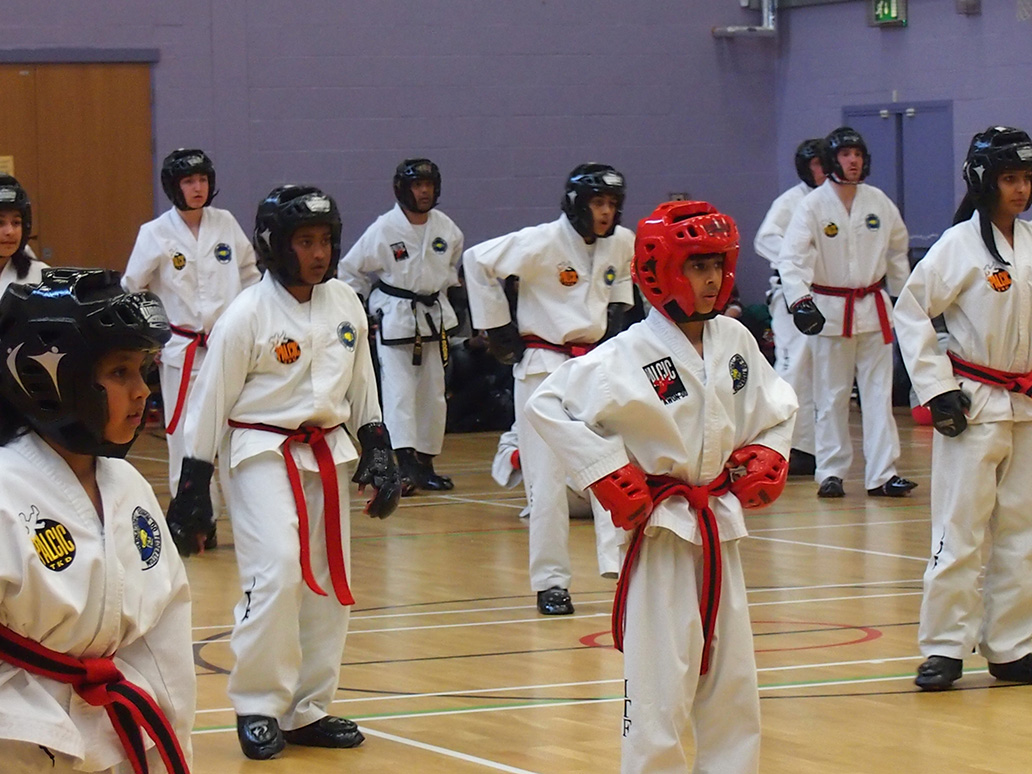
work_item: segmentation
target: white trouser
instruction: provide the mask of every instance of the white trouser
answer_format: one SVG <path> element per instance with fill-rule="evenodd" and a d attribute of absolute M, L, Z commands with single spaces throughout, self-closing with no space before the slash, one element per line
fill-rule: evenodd
<path fill-rule="evenodd" d="M 541 591 L 552 587 L 569 588 L 572 575 L 569 547 L 569 512 L 565 466 L 527 421 L 525 407 L 530 396 L 549 374 L 543 372 L 515 379 L 514 400 L 523 481 L 530 509 L 529 526 L 529 568 L 532 591 Z M 596 548 L 600 575 L 617 571 L 619 566 L 617 532 L 607 512 L 591 496 L 596 539 Z"/>
<path fill-rule="evenodd" d="M 631 576 L 627 604 L 624 649 L 625 692 L 621 774 L 754 774 L 759 771 L 760 713 L 756 666 L 743 571 L 737 541 L 721 542 L 723 573 L 719 606 L 708 674 L 699 675 L 703 642 L 698 581 L 702 559 L 702 547 L 682 540 L 669 530 L 659 529 L 646 537 Z M 694 767 L 687 759 L 694 735 Z"/>
<path fill-rule="evenodd" d="M 413 348 L 411 344 L 390 347 L 378 342 L 377 351 L 380 366 L 383 415 L 394 448 L 413 448 L 420 452 L 434 456 L 441 452 L 445 430 L 447 412 L 444 371 L 437 340 L 424 339 L 422 349 L 422 365 L 412 365 Z"/>
<path fill-rule="evenodd" d="M 65 754 L 44 748 L 34 743 L 4 739 L 0 739 L 0 769 L 5 774 L 82 774 L 82 770 L 75 768 L 75 759 Z M 147 762 L 151 772 L 165 772 L 164 765 L 156 748 L 152 747 L 147 751 Z M 96 774 L 132 774 L 133 770 L 130 762 L 126 761 L 110 769 L 99 770 Z"/>
<path fill-rule="evenodd" d="M 858 385 L 861 404 L 863 447 L 865 462 L 865 489 L 880 487 L 896 474 L 895 463 L 900 455 L 899 437 L 892 409 L 892 386 L 893 382 L 892 345 L 884 343 L 881 331 L 856 334 L 849 338 L 840 336 L 812 336 L 814 398 L 816 406 L 816 480 L 820 482 L 830 475 L 846 479 L 852 460 L 853 452 L 849 429 L 850 400 L 854 378 Z"/>
<path fill-rule="evenodd" d="M 243 596 L 235 607 L 235 624 L 230 643 L 236 659 L 229 680 L 228 693 L 237 715 L 257 714 L 277 718 L 284 729 L 300 728 L 325 716 L 339 684 L 341 659 L 351 610 L 337 601 L 329 575 L 325 541 L 323 490 L 318 473 L 300 470 L 309 513 L 311 560 L 314 577 L 327 596 L 316 595 L 302 580 L 297 510 L 282 456 L 269 452 L 243 461 L 224 476 Z M 349 466 L 337 465 L 344 561 L 350 578 Z"/>
<path fill-rule="evenodd" d="M 814 377 L 810 338 L 799 331 L 786 305 L 780 285 L 770 299 L 771 323 L 775 347 L 775 370 L 795 390 L 799 405 L 792 440 L 792 448 L 811 454 L 815 454 L 815 413 L 813 383 Z"/>
<path fill-rule="evenodd" d="M 169 486 L 170 496 L 176 496 L 185 450 L 185 438 L 184 434 L 185 416 L 195 382 L 207 349 L 199 347 L 196 352 L 184 405 L 174 432 L 166 434 L 169 462 Z M 173 417 L 181 382 L 182 368 L 162 362 L 159 370 L 165 426 L 167 426 Z M 213 475 L 210 486 L 213 514 L 217 517 L 223 507 L 216 476 Z"/>
<path fill-rule="evenodd" d="M 932 554 L 924 576 L 924 594 L 920 613 L 919 644 L 923 656 L 939 655 L 963 660 L 977 643 L 983 656 L 993 663 L 1007 663 L 1032 653 L 1032 516 L 1028 496 L 1032 459 L 1032 422 L 1005 422 L 970 424 L 965 432 L 953 439 L 934 432 L 931 479 Z M 981 595 L 978 588 L 985 540 L 989 540 Z"/>

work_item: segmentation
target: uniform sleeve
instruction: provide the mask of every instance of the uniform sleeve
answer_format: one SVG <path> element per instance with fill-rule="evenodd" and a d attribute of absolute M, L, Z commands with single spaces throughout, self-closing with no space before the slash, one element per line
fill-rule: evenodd
<path fill-rule="evenodd" d="M 782 281 L 785 297 L 790 306 L 796 301 L 810 293 L 810 286 L 813 282 L 814 268 L 817 257 L 817 247 L 813 230 L 813 216 L 809 207 L 802 205 L 795 209 L 785 232 L 778 258 L 778 268 Z"/>
<path fill-rule="evenodd" d="M 608 380 L 603 370 L 581 358 L 567 361 L 548 377 L 534 393 L 526 405 L 527 417 L 534 428 L 557 456 L 564 461 L 570 480 L 579 488 L 583 489 L 608 474 L 628 464 L 629 458 L 623 442 L 619 436 L 606 433 L 603 427 L 605 417 L 614 407 Z"/>
<path fill-rule="evenodd" d="M 908 256 L 909 244 L 909 236 L 908 231 L 896 206 L 890 202 L 892 214 L 892 228 L 888 245 L 886 281 L 889 293 L 894 297 L 898 296 L 906 282 L 911 270 Z"/>
<path fill-rule="evenodd" d="M 779 262 L 779 257 L 786 230 L 790 222 L 792 214 L 791 209 L 781 205 L 781 198 L 774 201 L 765 216 L 757 232 L 754 242 L 754 248 L 757 253 L 777 269 Z"/>
<path fill-rule="evenodd" d="M 131 665 L 146 677 L 155 690 L 155 700 L 171 723 L 188 762 L 192 764 L 192 735 L 196 703 L 196 682 L 192 643 L 191 599 L 185 568 L 176 550 L 168 550 L 162 560 L 175 563 L 171 595 L 164 603 L 162 614 L 145 635 L 118 650 L 118 657 Z M 151 750 L 148 757 L 153 767 L 156 763 L 155 750 Z M 151 770 L 165 770 L 159 766 Z"/>
<path fill-rule="evenodd" d="M 358 327 L 353 375 L 346 393 L 351 409 L 350 431 L 357 437 L 357 429 L 369 423 L 383 421 L 380 406 L 375 373 L 372 361 L 367 324 L 364 315 L 357 316 Z M 354 305 L 359 306 L 357 297 Z"/>
<path fill-rule="evenodd" d="M 144 225 L 140 229 L 135 243 L 122 277 L 121 283 L 124 290 L 129 293 L 140 292 L 149 288 L 153 274 L 157 269 L 160 256 L 160 249 L 150 229 Z"/>
<path fill-rule="evenodd" d="M 774 371 L 760 351 L 753 337 L 742 327 L 743 350 L 747 353 L 750 370 L 748 377 L 749 387 L 745 401 L 737 406 L 735 448 L 756 444 L 772 449 L 788 459 L 798 406 L 798 399 L 792 387 Z"/>
<path fill-rule="evenodd" d="M 242 288 L 246 288 L 257 283 L 261 278 L 261 274 L 257 267 L 256 255 L 252 244 L 238 222 L 233 217 L 233 226 L 236 243 L 235 253 L 238 257 L 239 273 Z"/>
<path fill-rule="evenodd" d="M 191 392 L 184 423 L 185 456 L 212 462 L 227 428 L 228 417 L 240 395 L 251 367 L 253 347 L 256 335 L 251 319 L 235 312 L 235 301 L 215 325 L 208 343 L 208 351 Z"/>
<path fill-rule="evenodd" d="M 610 303 L 618 303 L 630 305 L 634 305 L 633 288 L 630 272 L 631 263 L 633 258 L 635 236 L 634 231 L 619 226 L 614 237 L 620 238 L 619 249 L 617 254 L 616 277 L 611 290 Z"/>
<path fill-rule="evenodd" d="M 453 245 L 453 257 L 450 264 L 450 269 L 446 287 L 455 287 L 462 284 L 459 279 L 459 269 L 462 264 L 462 258 L 464 250 L 464 234 L 456 227 Z"/>
<path fill-rule="evenodd" d="M 499 327 L 511 322 L 510 308 L 502 285 L 506 277 L 520 274 L 522 262 L 527 258 L 525 244 L 520 231 L 480 243 L 463 254 L 463 263 L 470 310 L 473 326 L 483 330 Z"/>
<path fill-rule="evenodd" d="M 937 252 L 934 248 L 917 264 L 903 288 L 893 310 L 893 317 L 902 357 L 910 375 L 914 389 L 921 404 L 926 404 L 931 398 L 948 391 L 959 389 L 949 358 L 941 350 L 931 319 L 942 313 L 958 295 L 960 288 L 946 284 L 935 269 L 934 263 Z"/>
<path fill-rule="evenodd" d="M 345 282 L 348 286 L 363 298 L 368 300 L 375 277 L 376 265 L 376 246 L 372 226 L 362 234 L 358 240 L 342 258 L 338 267 L 338 278 Z"/>

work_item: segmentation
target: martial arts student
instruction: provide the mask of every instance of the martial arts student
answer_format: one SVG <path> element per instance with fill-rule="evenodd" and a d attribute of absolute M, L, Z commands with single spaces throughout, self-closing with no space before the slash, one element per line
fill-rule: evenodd
<path fill-rule="evenodd" d="M 569 518 L 562 463 L 527 422 L 524 407 L 528 398 L 547 376 L 567 360 L 587 352 L 608 333 L 620 330 L 623 314 L 633 301 L 629 272 L 634 233 L 619 225 L 625 194 L 624 176 L 608 165 L 590 163 L 577 166 L 567 178 L 560 217 L 552 221 L 489 240 L 467 250 L 462 259 L 473 327 L 487 331 L 490 349 L 502 362 L 514 365 L 514 402 L 524 484 L 531 510 L 529 521 L 529 562 L 531 587 L 537 594 L 537 609 L 544 615 L 570 615 L 575 611 L 568 591 L 572 574 L 569 550 Z M 610 569 L 615 570 L 618 563 L 615 534 L 609 517 L 594 502 L 595 528 L 610 547 Z M 509 275 L 519 278 L 515 320 L 511 315 L 503 284 Z"/>
<path fill-rule="evenodd" d="M 829 178 L 799 203 L 786 230 L 778 260 L 784 295 L 799 331 L 812 337 L 813 389 L 816 407 L 815 438 L 818 497 L 842 497 L 845 493 L 843 483 L 852 462 L 853 450 L 849 430 L 850 399 L 855 378 L 861 399 L 865 487 L 869 496 L 903 497 L 917 485 L 897 475 L 896 462 L 900 455 L 899 436 L 892 410 L 893 385 L 891 295 L 898 295 L 909 273 L 907 230 L 895 205 L 882 191 L 863 182 L 870 172 L 870 155 L 860 134 L 848 127 L 840 127 L 825 137 L 824 166 Z"/>
<path fill-rule="evenodd" d="M 754 242 L 754 251 L 770 262 L 773 272 L 768 300 L 775 351 L 775 370 L 793 387 L 799 403 L 789 464 L 789 475 L 814 475 L 816 466 L 814 427 L 813 368 L 809 339 L 798 330 L 794 323 L 783 293 L 778 266 L 780 253 L 785 231 L 797 206 L 808 193 L 822 185 L 826 177 L 823 167 L 823 138 L 806 139 L 797 147 L 794 157 L 795 169 L 801 182 L 781 194 L 773 201 L 758 230 Z"/>
<path fill-rule="evenodd" d="M 41 278 L 42 270 L 48 266 L 32 256 L 27 244 L 31 234 L 32 222 L 32 212 L 31 203 L 25 190 L 14 177 L 0 173 L 0 294 L 13 282 L 28 284 L 38 283 Z"/>
<path fill-rule="evenodd" d="M 633 270 L 634 281 L 652 308 L 646 319 L 580 358 L 565 363 L 545 380 L 527 405 L 529 419 L 577 485 L 589 489 L 610 512 L 615 525 L 630 532 L 613 612 L 614 640 L 624 654 L 625 690 L 621 771 L 625 774 L 697 772 L 756 773 L 759 765 L 760 720 L 757 678 L 739 540 L 747 535 L 742 509 L 763 507 L 778 497 L 784 488 L 796 406 L 794 393 L 769 365 L 749 331 L 736 320 L 717 313 L 729 299 L 739 248 L 735 221 L 704 202 L 664 203 L 638 225 Z M 688 762 L 694 736 L 694 766 Z"/>
<path fill-rule="evenodd" d="M 161 353 L 159 370 L 169 461 L 169 491 L 176 492 L 183 453 L 182 419 L 195 380 L 205 356 L 208 335 L 216 321 L 242 289 L 259 281 L 253 248 L 231 212 L 210 206 L 217 192 L 215 171 L 211 159 L 200 149 L 176 149 L 164 159 L 161 171 L 161 186 L 173 206 L 161 216 L 141 226 L 121 282 L 129 293 L 148 289 L 160 297 L 167 311 L 174 335 Z M 205 546 L 210 548 L 218 544 L 214 520 Z"/>
<path fill-rule="evenodd" d="M 997 679 L 1032 683 L 1032 528 L 1028 495 L 1032 469 L 1032 225 L 1018 217 L 1032 203 L 1032 141 L 1023 130 L 998 126 L 974 135 L 962 172 L 968 190 L 953 223 L 917 265 L 897 301 L 896 321 L 902 353 L 920 401 L 930 409 L 934 426 L 931 477 L 931 557 L 926 570 L 918 636 L 924 661 L 918 669 L 916 684 L 925 690 L 946 690 L 962 675 L 962 661 L 976 646 L 989 663 L 989 672 Z M 947 332 L 946 351 L 939 344 L 930 319 L 942 314 Z"/>
<path fill-rule="evenodd" d="M 276 187 L 258 206 L 253 241 L 265 273 L 261 281 L 239 294 L 216 324 L 185 420 L 185 456 L 178 491 L 169 508 L 168 522 L 182 554 L 198 551 L 211 515 L 210 484 L 216 451 L 233 531 L 242 595 L 237 605 L 231 643 L 235 658 L 227 689 L 237 716 L 238 739 L 247 758 L 268 759 L 290 744 L 342 748 L 358 746 L 364 738 L 354 722 L 327 714 L 337 688 L 352 596 L 348 583 L 350 563 L 349 468 L 358 457 L 349 430 L 363 447 L 353 480 L 376 490 L 365 511 L 381 519 L 393 512 L 400 496 L 400 483 L 386 427 L 381 422 L 365 312 L 355 292 L 335 277 L 340 256 L 341 218 L 335 201 L 317 188 L 307 186 Z"/>
<path fill-rule="evenodd" d="M 395 171 L 393 186 L 397 204 L 376 220 L 340 261 L 339 276 L 367 301 L 369 315 L 378 322 L 377 356 L 379 363 L 384 422 L 391 436 L 406 496 L 418 489 L 437 491 L 454 489 L 452 480 L 435 472 L 432 459 L 441 453 L 446 424 L 445 367 L 448 357 L 448 335 L 458 327 L 457 316 L 447 296 L 447 288 L 459 286 L 458 269 L 463 249 L 463 235 L 454 222 L 437 207 L 441 189 L 441 175 L 437 165 L 425 157 L 402 160 Z"/>
<path fill-rule="evenodd" d="M 171 332 L 159 299 L 151 293 L 123 294 L 116 271 L 45 268 L 37 285 L 11 284 L 0 302 L 0 529 L 0 766 L 5 774 L 150 771 L 188 774 L 195 703 L 195 678 L 191 639 L 191 606 L 186 574 L 155 496 L 148 482 L 124 459 L 141 426 L 149 390 L 144 376 Z"/>

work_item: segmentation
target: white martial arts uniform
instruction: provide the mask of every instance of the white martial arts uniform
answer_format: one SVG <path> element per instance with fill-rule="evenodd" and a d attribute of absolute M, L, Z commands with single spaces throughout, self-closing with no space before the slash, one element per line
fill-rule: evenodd
<path fill-rule="evenodd" d="M 816 479 L 819 483 L 830 476 L 846 479 L 853 455 L 848 425 L 850 397 L 855 376 L 861 399 L 866 489 L 878 488 L 896 475 L 895 463 L 900 454 L 899 437 L 892 411 L 892 344 L 885 344 L 876 298 L 881 298 L 889 327 L 892 317 L 890 295 L 898 295 L 909 273 L 907 230 L 894 203 L 877 188 L 860 183 L 848 214 L 836 191 L 834 182 L 829 179 L 799 203 L 786 230 L 778 262 L 785 298 L 790 305 L 809 294 L 814 284 L 839 288 L 865 289 L 885 279 L 888 292 L 882 288 L 855 300 L 850 337 L 843 334 L 847 308 L 846 299 L 812 291 L 813 301 L 827 320 L 821 333 L 811 338 L 815 405 Z"/>
<path fill-rule="evenodd" d="M 527 405 L 529 420 L 564 464 L 575 485 L 585 487 L 631 462 L 648 474 L 671 476 L 693 485 L 707 485 L 722 474 L 732 450 L 757 443 L 788 457 L 797 402 L 791 388 L 768 364 L 748 330 L 734 319 L 718 316 L 705 323 L 702 357 L 675 324 L 652 309 L 647 318 L 585 356 L 566 363 L 546 379 Z M 758 691 L 749 616 L 737 541 L 747 534 L 741 503 L 730 492 L 709 498 L 719 531 L 723 578 L 709 673 L 699 675 L 703 636 L 698 578 L 702 544 L 696 514 L 681 496 L 660 501 L 650 517 L 642 550 L 631 572 L 624 642 L 625 705 L 622 774 L 688 772 L 689 723 L 695 735 L 695 772 L 739 774 L 758 771 L 760 732 Z"/>
<path fill-rule="evenodd" d="M 285 730 L 300 728 L 324 717 L 339 683 L 340 664 L 350 611 L 336 599 L 330 580 L 324 525 L 323 489 L 313 448 L 297 442 L 290 447 L 302 478 L 308 509 L 312 566 L 316 581 L 329 595 L 318 595 L 303 583 L 300 556 L 299 519 L 281 448 L 285 436 L 265 430 L 227 427 L 228 420 L 292 430 L 306 425 L 332 429 L 326 436 L 336 469 L 345 567 L 349 569 L 349 466 L 359 456 L 342 423 L 354 433 L 362 426 L 381 419 L 369 347 L 366 314 L 356 294 L 336 278 L 314 287 L 310 302 L 300 303 L 268 272 L 258 284 L 242 292 L 217 322 L 186 418 L 186 456 L 211 461 L 217 452 L 232 525 L 243 597 L 237 603 L 231 644 L 236 660 L 229 682 L 229 695 L 237 714 L 275 717 Z"/>
<path fill-rule="evenodd" d="M 122 278 L 122 286 L 128 292 L 151 291 L 161 299 L 172 326 L 199 333 L 210 333 L 215 322 L 242 289 L 256 283 L 260 278 L 252 245 L 231 212 L 209 206 L 204 208 L 196 239 L 176 208 L 172 208 L 157 218 L 142 225 Z M 177 403 L 187 348 L 192 339 L 175 333 L 161 351 L 160 378 L 166 427 L 171 422 Z M 184 409 L 174 430 L 166 436 L 169 454 L 169 487 L 173 495 L 177 490 L 183 455 L 183 421 Z M 188 406 L 193 384 L 205 357 L 205 347 L 197 347 L 185 401 Z"/>
<path fill-rule="evenodd" d="M 787 304 L 779 275 L 775 274 L 772 278 L 768 302 L 775 348 L 775 370 L 794 388 L 799 404 L 792 445 L 794 449 L 813 455 L 815 451 L 815 411 L 813 393 L 813 366 L 809 337 L 801 333 L 795 325 Z M 795 209 L 805 196 L 814 189 L 804 182 L 800 182 L 776 198 L 771 205 L 758 230 L 754 242 L 755 251 L 770 263 L 776 273 L 779 268 L 779 256 L 785 232 Z"/>
<path fill-rule="evenodd" d="M 191 641 L 191 605 L 185 571 L 149 483 L 125 460 L 96 458 L 96 477 L 104 509 L 103 522 L 69 465 L 37 435 L 30 432 L 0 448 L 0 623 L 51 650 L 78 658 L 111 657 L 126 679 L 148 692 L 168 718 L 189 760 L 195 704 L 195 679 Z M 36 675 L 0 660 L 0 764 L 2 771 L 107 771 L 128 758 L 103 707 L 89 706 L 70 685 Z M 143 735 L 152 772 L 166 771 L 148 735 Z M 39 746 L 49 749 L 54 761 Z"/>
<path fill-rule="evenodd" d="M 340 261 L 337 275 L 368 301 L 369 315 L 380 320 L 377 354 L 380 365 L 384 417 L 394 448 L 411 448 L 434 457 L 441 452 L 446 422 L 445 380 L 440 348 L 441 331 L 453 331 L 458 325 L 456 314 L 447 297 L 447 288 L 459 285 L 458 268 L 463 249 L 463 234 L 448 216 L 436 209 L 431 210 L 426 225 L 411 224 L 399 204 L 378 218 Z M 437 294 L 436 303 L 428 304 L 388 294 L 379 283 L 423 296 Z M 418 328 L 421 339 L 421 364 L 413 364 L 414 340 Z"/>
<path fill-rule="evenodd" d="M 947 350 L 970 363 L 1012 373 L 1032 372 L 1032 225 L 1022 220 L 1015 221 L 1013 249 L 994 225 L 995 243 L 1007 266 L 993 259 L 980 235 L 980 215 L 976 212 L 971 219 L 947 230 L 915 268 L 897 302 L 896 321 L 902 353 L 921 404 L 946 391 L 961 389 L 971 398 L 967 429 L 954 439 L 934 433 L 931 491 L 931 556 L 924 578 L 924 595 L 920 618 L 919 641 L 922 654 L 964 659 L 976 644 L 989 662 L 1006 663 L 1032 653 L 1032 522 L 1030 518 L 1029 481 L 1032 476 L 1032 397 L 953 374 L 951 362 L 938 343 L 930 318 L 942 314 L 948 331 Z M 978 589 L 983 555 L 986 559 L 982 595 Z M 982 554 L 987 536 L 992 547 Z"/>
<path fill-rule="evenodd" d="M 25 277 L 21 278 L 17 277 L 17 272 L 12 261 L 9 259 L 0 271 L 0 298 L 8 286 L 13 283 L 24 284 L 36 284 L 40 282 L 42 278 L 42 270 L 49 267 L 47 264 L 33 258 L 30 263 L 28 271 Z"/>
<path fill-rule="evenodd" d="M 489 240 L 466 250 L 463 261 L 473 327 L 487 330 L 508 324 L 512 319 L 502 283 L 510 274 L 519 277 L 516 325 L 523 336 L 536 336 L 552 344 L 594 343 L 605 335 L 609 303 L 633 304 L 630 268 L 634 238 L 632 231 L 618 226 L 613 235 L 587 245 L 563 214 L 556 220 Z M 527 422 L 524 409 L 527 399 L 548 375 L 570 358 L 565 353 L 529 347 L 514 369 L 514 402 L 525 488 L 531 509 L 529 524 L 530 580 L 534 592 L 556 587 L 568 589 L 572 573 L 568 546 L 569 517 L 561 462 Z M 615 530 L 606 512 L 591 497 L 597 536 L 609 558 L 601 563 L 609 573 L 618 565 Z"/>

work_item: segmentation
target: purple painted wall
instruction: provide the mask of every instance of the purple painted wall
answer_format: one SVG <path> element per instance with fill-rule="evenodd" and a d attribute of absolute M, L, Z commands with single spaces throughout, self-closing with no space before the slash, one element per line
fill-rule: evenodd
<path fill-rule="evenodd" d="M 1027 0 L 982 0 L 982 15 L 968 16 L 956 13 L 953 0 L 909 0 L 909 25 L 905 28 L 868 28 L 866 1 L 795 9 L 781 13 L 775 108 L 779 183 L 783 189 L 796 180 L 790 160 L 795 146 L 803 137 L 821 135 L 840 124 L 842 107 L 892 102 L 953 101 L 954 159 L 957 201 L 963 193 L 959 169 L 973 134 L 993 124 L 1010 124 L 1032 131 L 1032 102 L 1022 85 L 1032 67 L 1032 3 Z"/>
<path fill-rule="evenodd" d="M 428 155 L 443 168 L 442 206 L 463 227 L 469 243 L 556 217 L 565 174 L 577 164 L 591 159 L 613 164 L 627 175 L 629 190 L 624 222 L 631 226 L 673 191 L 711 200 L 738 218 L 748 246 L 776 187 L 774 102 L 776 41 L 757 39 L 715 40 L 711 27 L 759 23 L 758 13 L 740 8 L 737 0 L 656 0 L 643 4 L 615 0 L 371 0 L 343 3 L 326 0 L 167 0 L 158 4 L 123 0 L 7 0 L 0 35 L 0 48 L 157 48 L 161 55 L 154 69 L 156 162 L 174 146 L 203 146 L 216 160 L 221 191 L 218 204 L 233 211 L 247 228 L 259 197 L 277 183 L 302 180 L 323 186 L 340 200 L 345 217 L 345 242 L 350 244 L 373 218 L 393 204 L 390 181 L 394 166 L 405 156 Z M 747 250 L 742 260 L 741 283 L 746 298 L 759 298 L 766 283 L 766 270 Z M 155 173 L 156 202 L 166 207 Z"/>

